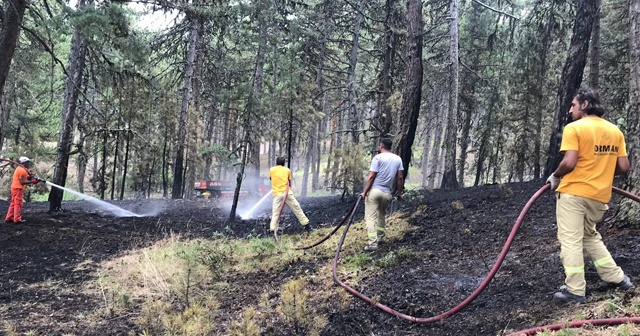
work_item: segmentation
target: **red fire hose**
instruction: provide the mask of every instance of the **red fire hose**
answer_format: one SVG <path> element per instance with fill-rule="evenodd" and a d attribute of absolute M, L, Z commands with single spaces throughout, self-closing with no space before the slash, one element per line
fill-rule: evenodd
<path fill-rule="evenodd" d="M 293 249 L 297 250 L 306 250 L 312 248 L 321 244 L 331 237 L 342 225 L 353 217 L 358 206 L 360 201 L 360 197 L 359 196 L 357 200 L 349 212 L 345 215 L 340 223 L 328 234 L 319 240 L 310 245 L 301 247 L 297 247 Z"/>
<path fill-rule="evenodd" d="M 581 327 L 585 325 L 601 326 L 602 325 L 616 325 L 630 323 L 640 324 L 640 317 L 627 317 L 621 318 L 598 319 L 574 321 L 567 324 L 555 324 L 532 328 L 512 333 L 506 336 L 536 335 L 536 333 L 546 331 L 544 330 L 554 331 L 569 327 L 572 328 Z M 640 197 L 628 192 L 614 186 L 611 190 L 618 194 L 640 203 Z"/>
<path fill-rule="evenodd" d="M 500 267 L 515 237 L 515 235 L 522 222 L 524 217 L 535 200 L 537 200 L 543 192 L 549 189 L 549 185 L 547 183 L 534 194 L 522 210 L 496 262 L 487 276 L 478 287 L 470 296 L 457 306 L 448 311 L 432 317 L 422 318 L 411 316 L 397 311 L 372 299 L 357 291 L 338 279 L 336 271 L 340 252 L 350 226 L 353 221 L 352 215 L 348 222 L 338 245 L 336 254 L 333 263 L 333 278 L 336 283 L 348 292 L 366 302 L 377 307 L 382 310 L 390 314 L 402 319 L 417 323 L 429 323 L 439 321 L 460 311 L 472 302 L 488 285 Z"/>
<path fill-rule="evenodd" d="M 451 316 L 460 311 L 470 304 L 486 288 L 497 272 L 505 258 L 508 251 L 525 216 L 533 204 L 545 191 L 549 189 L 549 184 L 544 184 L 530 199 L 523 208 L 514 225 L 495 263 L 487 276 L 470 296 L 458 305 L 448 311 L 435 316 L 423 318 L 411 316 L 397 311 L 368 297 L 349 286 L 340 280 L 337 275 L 337 265 L 342 247 L 350 226 L 353 222 L 353 218 L 356 209 L 361 199 L 359 198 L 347 215 L 343 218 L 342 222 L 330 233 L 320 240 L 308 246 L 296 248 L 298 250 L 305 250 L 318 245 L 325 241 L 332 235 L 346 222 L 347 225 L 338 244 L 335 257 L 333 261 L 332 270 L 334 282 L 356 297 L 396 317 L 416 323 L 426 324 L 439 321 Z M 628 323 L 640 323 L 640 317 L 631 317 L 629 318 L 620 318 L 574 321 L 568 324 L 561 324 L 551 325 L 529 329 L 510 334 L 509 336 L 522 335 L 531 335 L 544 330 L 558 330 L 567 327 L 579 327 L 586 324 L 595 325 L 614 325 Z M 627 192 L 613 186 L 613 192 L 629 198 L 640 203 L 640 197 Z"/>

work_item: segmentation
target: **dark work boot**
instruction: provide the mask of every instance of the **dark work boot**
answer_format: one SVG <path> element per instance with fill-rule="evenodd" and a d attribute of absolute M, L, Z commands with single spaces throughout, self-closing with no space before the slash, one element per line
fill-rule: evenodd
<path fill-rule="evenodd" d="M 630 289 L 634 286 L 629 277 L 625 275 L 623 280 L 619 283 L 616 284 L 616 286 L 620 289 L 624 291 L 626 291 Z"/>
<path fill-rule="evenodd" d="M 553 296 L 554 300 L 566 302 L 571 302 L 584 303 L 587 301 L 586 300 L 585 296 L 581 296 L 573 294 L 569 292 L 568 291 L 565 286 L 562 286 L 560 291 L 555 293 L 554 294 Z"/>

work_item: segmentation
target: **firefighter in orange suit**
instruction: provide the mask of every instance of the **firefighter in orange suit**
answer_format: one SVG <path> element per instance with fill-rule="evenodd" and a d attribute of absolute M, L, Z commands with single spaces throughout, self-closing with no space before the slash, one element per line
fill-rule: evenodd
<path fill-rule="evenodd" d="M 273 195 L 272 208 L 272 216 L 270 224 L 270 231 L 276 231 L 280 208 L 286 195 L 286 204 L 291 210 L 308 233 L 310 231 L 309 220 L 304 213 L 294 195 L 292 190 L 288 188 L 291 177 L 291 170 L 283 166 L 286 161 L 284 157 L 276 157 L 276 165 L 270 169 L 270 178 L 272 186 Z"/>
<path fill-rule="evenodd" d="M 24 200 L 24 191 L 27 185 L 36 184 L 41 181 L 33 178 L 28 170 L 32 165 L 32 160 L 23 156 L 18 161 L 20 164 L 14 172 L 11 188 L 11 201 L 5 220 L 8 223 L 23 223 L 26 221 L 22 219 L 22 212 Z"/>

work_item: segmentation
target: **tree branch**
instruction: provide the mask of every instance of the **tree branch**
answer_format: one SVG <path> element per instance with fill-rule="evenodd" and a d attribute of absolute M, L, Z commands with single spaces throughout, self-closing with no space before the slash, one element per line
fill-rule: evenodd
<path fill-rule="evenodd" d="M 507 16 L 517 20 L 521 20 L 521 19 L 513 15 L 500 10 L 492 7 L 486 4 L 485 4 L 478 0 L 473 0 L 474 2 L 479 4 L 480 5 L 497 13 L 499 13 Z"/>

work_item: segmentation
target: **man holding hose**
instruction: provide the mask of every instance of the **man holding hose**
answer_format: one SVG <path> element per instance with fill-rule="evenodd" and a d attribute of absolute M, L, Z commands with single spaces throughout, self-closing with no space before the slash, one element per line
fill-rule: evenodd
<path fill-rule="evenodd" d="M 283 199 L 285 203 L 292 211 L 304 228 L 306 232 L 310 232 L 311 228 L 309 224 L 309 220 L 304 213 L 294 195 L 289 185 L 291 177 L 291 170 L 283 166 L 286 161 L 284 157 L 276 157 L 276 166 L 270 168 L 270 178 L 272 186 L 273 195 L 272 206 L 272 217 L 270 223 L 270 230 L 273 231 L 277 230 L 278 226 L 278 221 L 280 213 L 280 209 L 283 205 Z"/>
<path fill-rule="evenodd" d="M 387 138 L 382 139 L 379 147 L 380 151 L 371 161 L 370 170 L 364 190 L 359 196 L 365 200 L 365 219 L 368 237 L 368 245 L 364 247 L 364 251 L 375 251 L 382 242 L 385 235 L 386 219 L 386 210 L 393 197 L 391 193 L 394 185 L 397 187 L 397 198 L 402 200 L 402 194 L 404 187 L 404 177 L 402 160 L 399 156 L 391 152 L 392 140 Z"/>
<path fill-rule="evenodd" d="M 27 222 L 22 219 L 22 212 L 24 201 L 24 191 L 27 185 L 34 184 L 34 185 L 41 181 L 39 178 L 34 178 L 28 170 L 32 164 L 32 160 L 24 156 L 19 158 L 18 162 L 19 164 L 14 173 L 11 186 L 11 200 L 5 220 L 8 223 L 22 223 Z"/>
<path fill-rule="evenodd" d="M 624 136 L 617 126 L 601 118 L 605 111 L 600 102 L 598 93 L 590 89 L 580 89 L 572 101 L 570 112 L 573 121 L 564 127 L 560 152 L 564 154 L 563 160 L 547 181 L 556 192 L 557 203 L 556 208 L 558 231 L 557 235 L 561 245 L 560 257 L 565 271 L 565 285 L 554 295 L 554 299 L 567 302 L 586 302 L 586 284 L 584 270 L 583 250 L 592 261 L 600 278 L 624 290 L 630 289 L 633 285 L 629 278 L 615 262 L 603 242 L 600 234 L 596 229 L 596 223 L 601 219 L 608 208 L 607 204 L 611 198 L 613 179 L 615 175 L 627 173 L 629 167 Z"/>

